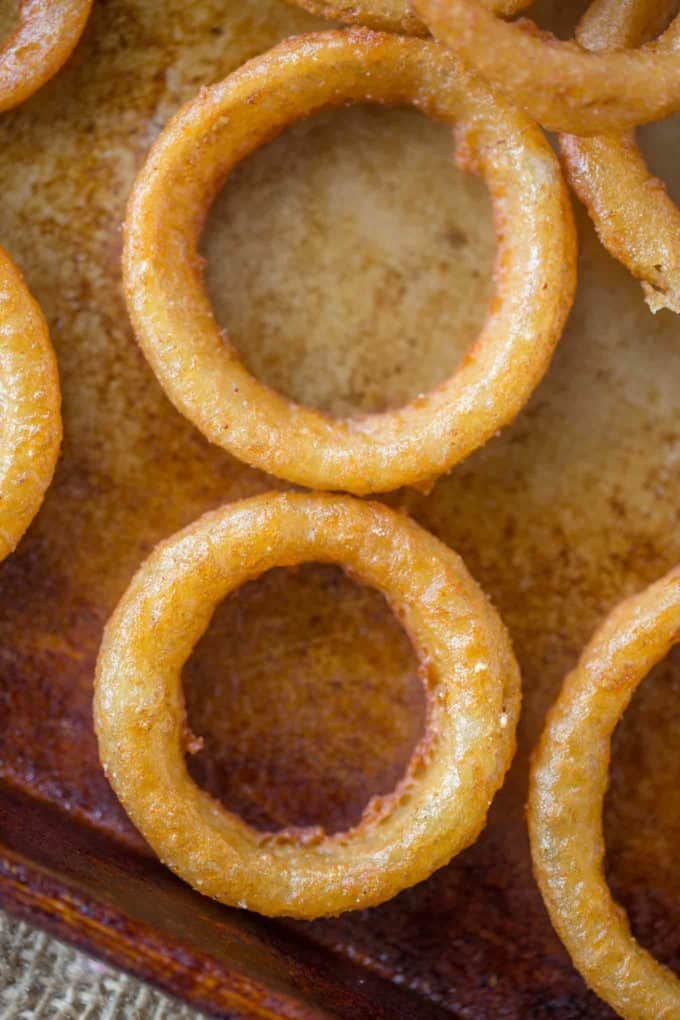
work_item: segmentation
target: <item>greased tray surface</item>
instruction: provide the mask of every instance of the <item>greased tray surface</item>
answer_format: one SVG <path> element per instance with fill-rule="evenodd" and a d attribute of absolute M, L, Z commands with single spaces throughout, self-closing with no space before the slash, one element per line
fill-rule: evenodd
<path fill-rule="evenodd" d="M 92 672 L 103 625 L 138 564 L 155 543 L 214 506 L 279 484 L 214 449 L 170 407 L 133 341 L 120 290 L 121 221 L 133 177 L 158 131 L 182 100 L 287 35 L 322 25 L 276 0 L 100 1 L 77 54 L 62 73 L 25 106 L 0 118 L 0 240 L 19 262 L 48 317 L 61 371 L 65 430 L 64 454 L 44 507 L 18 551 L 0 567 L 0 897 L 7 905 L 220 1015 L 314 1017 L 604 1018 L 613 1014 L 586 991 L 552 932 L 530 872 L 524 816 L 528 757 L 563 676 L 604 612 L 680 560 L 680 322 L 670 313 L 649 314 L 638 286 L 602 249 L 580 211 L 580 283 L 575 309 L 549 374 L 515 424 L 425 494 L 398 493 L 388 497 L 459 551 L 503 614 L 523 669 L 524 703 L 517 760 L 479 842 L 427 882 L 372 911 L 310 924 L 274 923 L 227 910 L 200 898 L 157 865 L 120 810 L 99 768 L 91 718 Z M 273 142 L 233 173 L 209 218 L 204 246 L 214 303 L 253 372 L 291 395 L 338 413 L 394 405 L 442 379 L 474 336 L 491 291 L 493 240 L 485 188 L 452 168 L 450 134 L 410 112 L 360 108 L 320 115 Z M 275 571 L 226 600 L 185 671 L 190 723 L 206 744 L 190 765 L 197 779 L 258 826 L 321 823 L 334 830 L 357 818 L 370 795 L 390 789 L 404 768 L 425 718 L 412 651 L 380 595 L 357 587 L 335 568 Z M 641 687 L 617 732 L 605 818 L 610 879 L 643 943 L 671 966 L 680 967 L 680 659 L 671 655 Z M 680 191 L 680 124 L 676 119 L 644 132 L 654 166 Z"/>

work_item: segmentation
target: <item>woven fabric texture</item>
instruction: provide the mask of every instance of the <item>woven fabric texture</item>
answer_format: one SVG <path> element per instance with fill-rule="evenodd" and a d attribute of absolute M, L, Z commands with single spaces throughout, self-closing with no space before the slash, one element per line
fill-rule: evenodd
<path fill-rule="evenodd" d="M 0 910 L 0 1020 L 201 1020 L 202 1015 L 135 979 L 94 960 L 47 935 L 9 917 Z"/>

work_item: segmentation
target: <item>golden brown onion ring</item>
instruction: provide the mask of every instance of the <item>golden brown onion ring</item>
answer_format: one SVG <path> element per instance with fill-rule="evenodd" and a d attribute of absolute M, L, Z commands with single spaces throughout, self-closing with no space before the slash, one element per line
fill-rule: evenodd
<path fill-rule="evenodd" d="M 353 25 L 363 25 L 376 30 L 421 36 L 428 35 L 428 29 L 414 13 L 408 0 L 287 0 L 292 4 L 319 16 Z M 532 0 L 484 0 L 497 14 L 512 14 L 527 6 Z"/>
<path fill-rule="evenodd" d="M 89 17 L 93 0 L 20 0 L 18 25 L 7 40 L 0 44 L 0 111 L 11 109 L 27 99 L 58 72 L 71 54 L 79 40 Z"/>
<path fill-rule="evenodd" d="M 561 135 L 560 146 L 570 183 L 589 211 L 599 236 L 606 248 L 640 280 L 649 306 L 655 312 L 664 307 L 680 313 L 680 210 L 668 194 L 663 183 L 651 173 L 632 133 L 582 138 L 572 135 Z M 639 44 L 648 29 L 647 16 L 657 14 L 658 3 L 650 4 L 648 0 L 629 0 L 628 4 L 615 0 L 601 0 L 589 9 L 578 27 L 577 39 L 586 48 L 596 50 Z M 676 20 L 663 40 L 663 46 L 674 49 L 680 62 L 680 18 Z"/>
<path fill-rule="evenodd" d="M 654 959 L 632 936 L 624 911 L 613 900 L 602 869 L 605 851 L 602 821 L 603 798 L 607 787 L 612 733 L 640 682 L 680 638 L 680 567 L 658 582 L 618 606 L 595 634 L 574 671 L 567 678 L 549 719 L 533 761 L 529 805 L 529 823 L 534 870 L 554 926 L 587 984 L 627 1020 L 675 1020 L 680 1014 L 680 979 Z"/>
<path fill-rule="evenodd" d="M 525 110 L 547 129 L 583 135 L 590 135 L 623 130 L 670 115 L 680 109 L 680 59 L 677 52 L 669 52 L 663 38 L 636 49 L 613 52 L 590 52 L 573 41 L 562 41 L 547 33 L 538 31 L 532 22 L 509 23 L 499 18 L 478 0 L 413 0 L 413 7 L 436 37 L 448 45 L 509 99 Z"/>
<path fill-rule="evenodd" d="M 211 512 L 157 548 L 138 572 L 107 627 L 97 665 L 95 717 L 101 759 L 109 779 L 131 818 L 162 860 L 195 888 L 221 901 L 267 914 L 311 918 L 371 906 L 424 879 L 476 839 L 512 758 L 520 700 L 519 672 L 504 625 L 457 555 L 409 519 L 381 505 L 333 495 L 269 493 Z M 426 733 L 415 752 L 406 775 L 393 794 L 372 800 L 357 827 L 331 836 L 312 828 L 265 834 L 252 828 L 195 785 L 185 767 L 185 709 L 181 683 L 182 669 L 220 601 L 237 587 L 276 566 L 291 566 L 310 561 L 340 564 L 353 576 L 383 592 L 410 635 L 420 659 L 428 705 Z"/>
<path fill-rule="evenodd" d="M 31 296 L 21 274 L 7 253 L 0 246 L 0 562 L 13 550 L 38 511 L 53 475 L 62 435 L 58 370 L 46 323 L 40 308 Z"/>
<path fill-rule="evenodd" d="M 575 284 L 575 237 L 568 194 L 555 157 L 539 129 L 520 112 L 496 100 L 452 55 L 432 41 L 351 29 L 289 39 L 186 104 L 161 135 L 135 185 L 129 205 L 123 263 L 127 301 L 138 340 L 168 397 L 209 439 L 241 459 L 272 474 L 315 489 L 341 489 L 361 494 L 431 481 L 470 453 L 516 416 L 545 372 L 572 302 Z M 229 171 L 246 156 L 294 121 L 328 106 L 366 101 L 416 106 L 430 116 L 458 124 L 458 159 L 485 176 L 492 196 L 497 227 L 496 293 L 480 336 L 456 374 L 433 391 L 396 410 L 342 421 L 294 403 L 254 379 L 216 322 L 203 279 L 197 244 L 207 208 Z"/>

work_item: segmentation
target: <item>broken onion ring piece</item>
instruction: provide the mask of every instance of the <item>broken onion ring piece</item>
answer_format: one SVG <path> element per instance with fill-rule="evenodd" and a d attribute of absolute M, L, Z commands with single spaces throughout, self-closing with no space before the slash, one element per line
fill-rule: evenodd
<path fill-rule="evenodd" d="M 587 208 L 602 242 L 611 254 L 625 265 L 633 275 L 641 281 L 647 302 L 654 313 L 664 307 L 680 314 L 680 210 L 668 193 L 663 183 L 651 173 L 632 133 L 584 138 L 573 135 L 560 136 L 560 147 L 570 184 Z M 658 4 L 649 4 L 649 0 L 631 0 L 626 4 L 613 0 L 602 0 L 589 9 L 577 29 L 577 38 L 582 45 L 596 50 L 639 43 L 648 25 L 644 15 L 652 8 L 655 14 Z M 676 52 L 680 62 L 680 17 L 662 39 L 661 46 Z"/>
<path fill-rule="evenodd" d="M 574 41 L 563 41 L 546 32 L 539 32 L 531 21 L 508 22 L 498 17 L 478 0 L 413 0 L 413 6 L 435 36 L 449 46 L 490 84 L 548 129 L 582 135 L 591 135 L 623 130 L 667 116 L 680 110 L 680 61 L 677 52 L 669 52 L 668 40 L 663 37 L 636 49 L 623 49 L 613 52 L 591 52 Z"/>

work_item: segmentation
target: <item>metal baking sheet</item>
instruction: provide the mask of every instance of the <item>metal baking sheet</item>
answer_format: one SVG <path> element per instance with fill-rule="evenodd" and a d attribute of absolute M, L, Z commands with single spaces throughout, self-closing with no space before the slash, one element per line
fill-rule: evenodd
<path fill-rule="evenodd" d="M 168 403 L 132 338 L 120 287 L 121 226 L 131 182 L 157 132 L 186 98 L 287 35 L 325 26 L 278 0 L 99 1 L 78 52 L 58 77 L 22 108 L 0 117 L 0 239 L 21 265 L 49 320 L 60 366 L 66 427 L 63 455 L 45 506 L 16 553 L 0 567 L 0 900 L 12 909 L 220 1016 L 598 1019 L 613 1015 L 587 991 L 553 934 L 531 875 L 524 816 L 529 753 L 562 679 L 603 613 L 680 560 L 680 324 L 670 312 L 650 315 L 638 285 L 601 249 L 585 216 L 577 210 L 581 246 L 579 295 L 551 370 L 513 426 L 424 494 L 403 491 L 388 497 L 461 553 L 507 621 L 523 671 L 524 701 L 518 757 L 479 842 L 431 879 L 378 909 L 311 924 L 273 923 L 201 899 L 160 867 L 124 817 L 99 768 L 91 718 L 92 674 L 103 625 L 139 563 L 155 544 L 212 507 L 280 484 L 210 446 Z M 337 414 L 396 405 L 452 372 L 480 324 L 492 289 L 493 235 L 485 188 L 452 166 L 450 132 L 408 111 L 356 108 L 321 114 L 271 143 L 232 174 L 209 217 L 204 242 L 208 280 L 218 313 L 253 372 L 284 392 Z M 190 766 L 197 779 L 256 825 L 321 823 L 334 830 L 357 818 L 371 794 L 389 790 L 401 773 L 424 723 L 412 651 L 382 599 L 331 568 L 312 565 L 295 571 L 275 571 L 226 600 L 186 669 L 185 683 L 191 726 L 206 742 Z M 680 967 L 680 659 L 671 655 L 641 687 L 616 735 L 605 822 L 610 880 L 643 944 L 672 966 Z M 644 143 L 655 168 L 680 193 L 678 118 L 644 131 Z"/>

